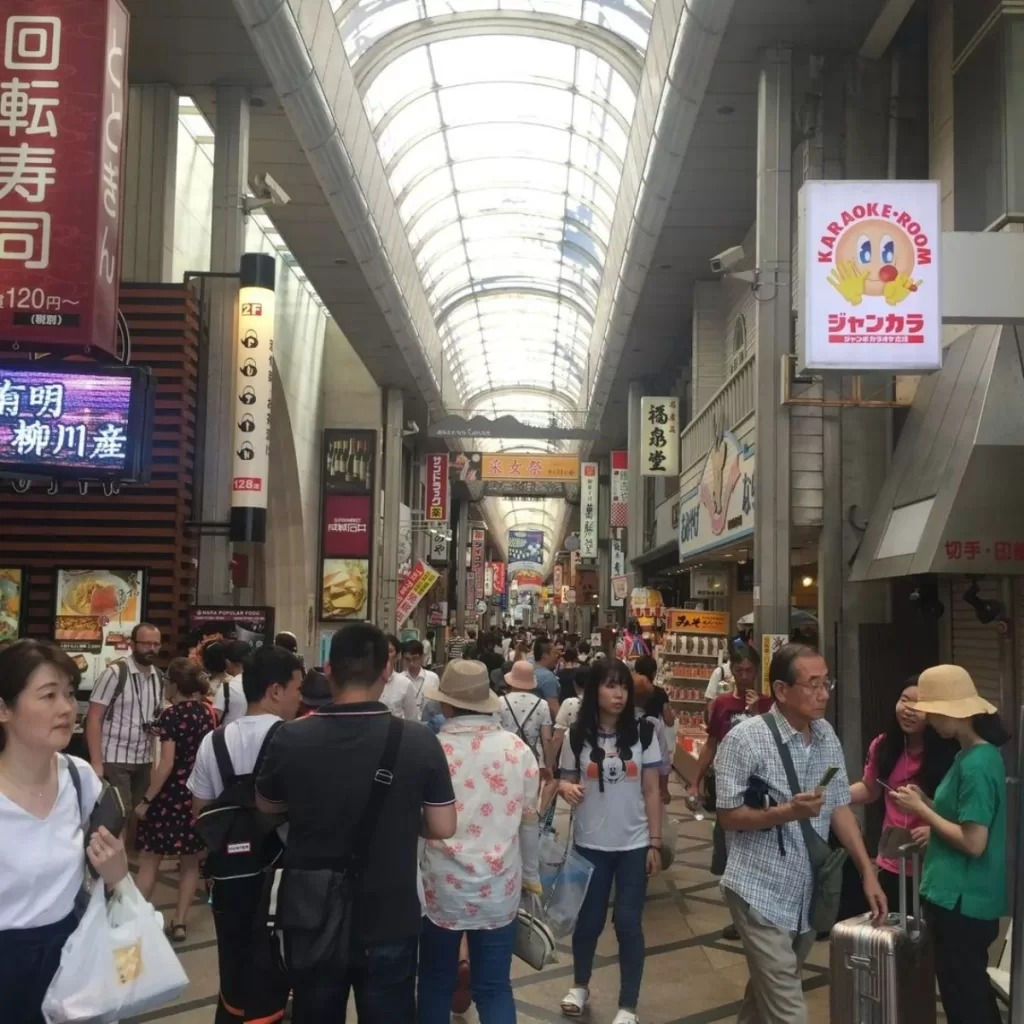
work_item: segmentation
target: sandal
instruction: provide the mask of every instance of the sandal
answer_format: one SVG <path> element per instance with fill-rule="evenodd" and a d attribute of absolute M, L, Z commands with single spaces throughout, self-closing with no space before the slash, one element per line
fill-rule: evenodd
<path fill-rule="evenodd" d="M 183 923 L 178 923 L 170 922 L 165 929 L 165 933 L 170 940 L 175 943 L 182 943 L 186 941 L 187 937 L 187 926 Z"/>
<path fill-rule="evenodd" d="M 569 991 L 560 1004 L 561 1013 L 565 1016 L 570 1017 L 578 1017 L 582 1016 L 587 1007 L 589 995 L 588 989 L 584 987 L 573 987 Z"/>

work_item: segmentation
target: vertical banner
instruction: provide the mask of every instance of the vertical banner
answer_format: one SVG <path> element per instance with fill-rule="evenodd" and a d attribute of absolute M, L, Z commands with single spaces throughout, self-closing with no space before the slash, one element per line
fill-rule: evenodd
<path fill-rule="evenodd" d="M 679 474 L 679 452 L 680 430 L 677 397 L 666 396 L 662 397 L 642 397 L 641 402 L 641 476 L 670 476 Z"/>
<path fill-rule="evenodd" d="M 233 476 L 230 538 L 233 542 L 265 543 L 270 444 L 271 401 L 275 320 L 275 258 L 266 253 L 247 253 L 242 256 L 240 266 L 238 337 L 235 358 L 235 396 Z"/>
<path fill-rule="evenodd" d="M 445 453 L 428 453 L 425 458 L 426 504 L 426 512 L 425 517 L 428 523 L 449 523 L 449 456 Z"/>
<path fill-rule="evenodd" d="M 495 596 L 503 597 L 506 590 L 506 566 L 504 562 L 491 563 L 493 571 L 493 592 Z"/>
<path fill-rule="evenodd" d="M 488 563 L 485 567 L 483 597 L 486 599 L 492 597 L 494 593 L 494 570 L 493 563 Z"/>
<path fill-rule="evenodd" d="M 560 599 L 560 594 L 563 584 L 563 564 L 560 562 L 553 567 L 553 575 L 552 588 L 556 596 L 556 599 Z"/>
<path fill-rule="evenodd" d="M 598 486 L 599 478 L 597 462 L 583 462 L 581 466 L 581 502 L 580 521 L 581 525 L 579 554 L 583 559 L 596 559 L 598 555 Z"/>
<path fill-rule="evenodd" d="M 628 524 L 629 475 L 628 462 L 628 452 L 619 450 L 611 452 L 611 495 L 610 524 L 611 528 L 625 528 Z"/>
<path fill-rule="evenodd" d="M 422 560 L 418 560 L 404 576 L 400 582 L 397 595 L 397 616 L 396 620 L 400 628 L 413 612 L 423 598 L 431 589 L 439 578 L 439 574 Z"/>
<path fill-rule="evenodd" d="M 611 591 L 609 601 L 610 607 L 619 608 L 624 607 L 628 586 L 628 581 L 625 572 L 625 552 L 623 542 L 620 537 L 612 537 L 611 542 L 610 575 Z"/>
<path fill-rule="evenodd" d="M 485 569 L 485 530 L 477 528 L 473 528 L 471 536 L 471 570 L 474 576 L 475 586 L 473 601 L 474 604 L 484 597 Z"/>
<path fill-rule="evenodd" d="M 468 571 L 466 575 L 465 612 L 467 617 L 475 617 L 477 613 L 475 604 L 476 600 L 476 574 L 472 571 Z"/>
<path fill-rule="evenodd" d="M 524 599 L 530 593 L 539 593 L 543 585 L 544 531 L 510 530 L 508 534 L 508 574 L 510 583 L 516 582 L 519 593 L 519 603 L 524 603 Z"/>
<path fill-rule="evenodd" d="M 577 584 L 578 571 L 581 558 L 580 550 L 570 552 L 570 564 L 568 585 L 574 588 Z"/>
<path fill-rule="evenodd" d="M 447 533 L 445 527 L 441 527 L 432 533 L 428 531 L 429 545 L 429 549 L 428 558 L 431 563 L 443 565 L 447 564 L 449 555 L 449 543 L 447 537 Z"/>
<path fill-rule="evenodd" d="M 119 0 L 9 0 L 4 5 L 0 107 L 0 261 L 3 267 L 0 291 L 0 338 L 54 349 L 91 347 L 109 355 L 117 351 L 117 298 L 119 281 L 128 54 L 129 15 Z"/>
<path fill-rule="evenodd" d="M 326 429 L 323 434 L 321 475 L 322 486 L 320 566 L 321 576 L 319 616 L 322 621 L 333 622 L 363 621 L 371 617 L 372 571 L 375 531 L 373 500 L 376 483 L 377 432 L 372 430 Z"/>

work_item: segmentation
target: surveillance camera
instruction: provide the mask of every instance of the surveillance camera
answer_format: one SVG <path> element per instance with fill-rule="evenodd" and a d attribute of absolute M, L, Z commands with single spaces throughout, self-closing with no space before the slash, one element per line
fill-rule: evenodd
<path fill-rule="evenodd" d="M 286 205 L 290 202 L 290 197 L 281 185 L 267 172 L 262 172 L 254 176 L 253 191 L 258 199 L 267 200 L 272 204 L 281 206 Z"/>
<path fill-rule="evenodd" d="M 741 266 L 745 259 L 745 252 L 743 246 L 733 246 L 710 259 L 710 267 L 713 273 L 720 274 L 736 271 Z"/>
<path fill-rule="evenodd" d="M 405 427 L 402 432 L 404 437 L 414 436 L 419 433 L 419 428 L 418 423 L 414 420 L 408 420 Z"/>

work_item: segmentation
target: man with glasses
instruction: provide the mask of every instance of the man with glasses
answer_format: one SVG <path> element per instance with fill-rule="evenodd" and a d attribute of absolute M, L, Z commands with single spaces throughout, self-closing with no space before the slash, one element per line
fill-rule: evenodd
<path fill-rule="evenodd" d="M 124 807 L 130 811 L 142 801 L 149 786 L 153 752 L 151 729 L 164 703 L 163 677 L 155 665 L 162 643 L 160 630 L 151 624 L 141 623 L 132 630 L 129 656 L 111 663 L 100 677 L 90 695 L 90 702 L 85 729 L 92 768 L 117 791 Z"/>
<path fill-rule="evenodd" d="M 808 916 L 813 889 L 813 875 L 800 823 L 806 820 L 821 839 L 827 841 L 830 827 L 860 870 L 866 899 L 878 921 L 887 913 L 886 901 L 849 804 L 849 788 L 840 741 L 824 716 L 833 687 L 825 660 L 811 647 L 788 643 L 773 656 L 769 671 L 775 704 L 765 715 L 747 718 L 731 729 L 719 748 L 716 760 L 718 822 L 730 833 L 729 856 L 722 884 L 725 900 L 744 945 L 750 976 L 737 1024 L 807 1024 L 807 1013 L 801 983 L 801 968 L 816 938 Z M 788 750 L 799 782 L 798 793 L 792 790 L 768 718 L 772 718 L 783 746 Z"/>

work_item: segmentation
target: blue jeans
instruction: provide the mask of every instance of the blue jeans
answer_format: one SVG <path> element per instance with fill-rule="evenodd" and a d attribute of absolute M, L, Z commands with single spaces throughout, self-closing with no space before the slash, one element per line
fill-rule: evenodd
<path fill-rule="evenodd" d="M 415 987 L 418 938 L 412 937 L 395 943 L 370 947 L 360 951 L 355 964 L 346 971 L 315 971 L 296 973 L 290 976 L 293 990 L 293 1024 L 344 1024 L 350 991 L 354 991 L 359 1024 L 392 1024 L 415 1021 Z"/>
<path fill-rule="evenodd" d="M 515 1024 L 517 1017 L 510 977 L 511 962 L 515 946 L 517 923 L 513 922 L 507 926 L 490 930 L 470 930 L 466 932 L 471 969 L 471 990 L 481 1024 Z M 424 917 L 420 949 L 419 982 L 419 1024 L 449 1024 L 451 1017 L 451 1001 L 457 985 L 461 931 L 442 929 Z"/>
<path fill-rule="evenodd" d="M 579 914 L 572 940 L 575 986 L 589 987 L 597 943 L 604 929 L 613 881 L 615 885 L 614 927 L 619 947 L 620 975 L 619 1008 L 635 1010 L 638 1004 L 645 957 L 642 919 L 647 885 L 646 848 L 624 851 L 605 851 L 576 847 L 577 851 L 594 865 L 594 872 Z"/>

